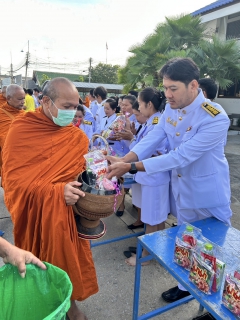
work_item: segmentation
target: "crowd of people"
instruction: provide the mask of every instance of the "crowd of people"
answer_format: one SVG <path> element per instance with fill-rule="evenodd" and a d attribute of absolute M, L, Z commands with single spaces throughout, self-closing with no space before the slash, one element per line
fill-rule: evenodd
<path fill-rule="evenodd" d="M 83 300 L 98 291 L 96 274 L 90 248 L 88 241 L 78 238 L 72 205 L 85 194 L 77 188 L 81 185 L 75 178 L 84 170 L 84 157 L 96 135 L 95 144 L 102 146 L 101 136 L 119 115 L 125 115 L 126 121 L 125 129 L 112 135 L 106 140 L 116 156 L 107 156 L 109 163 L 108 178 L 130 174 L 136 183 L 131 186 L 132 202 L 138 212 L 138 219 L 127 228 L 132 229 L 141 228 L 146 225 L 145 232 L 149 233 L 164 229 L 167 217 L 170 212 L 175 214 L 179 225 L 185 222 L 191 222 L 212 216 L 230 225 L 231 212 L 230 205 L 230 184 L 228 164 L 224 154 L 229 121 L 227 114 L 221 106 L 213 101 L 218 88 L 212 79 L 199 79 L 199 69 L 191 59 L 185 58 L 170 59 L 162 68 L 160 74 L 163 80 L 164 92 L 151 87 L 146 87 L 138 92 L 132 91 L 118 97 L 109 95 L 106 89 L 101 86 L 94 89 L 82 100 L 73 84 L 65 78 L 56 78 L 47 82 L 40 91 L 36 89 L 33 97 L 28 88 L 26 96 L 23 89 L 15 84 L 3 89 L 0 98 L 0 145 L 2 169 L 2 185 L 5 195 L 5 203 L 11 215 L 14 226 L 14 243 L 20 248 L 31 252 L 40 259 L 54 264 L 67 272 L 73 284 L 73 291 L 70 309 L 67 316 L 71 319 L 87 319 L 76 306 L 75 300 Z M 168 302 L 174 302 L 190 294 L 180 284 L 162 294 L 162 298 Z M 133 267 L 136 263 L 135 248 L 124 252 L 127 258 L 126 263 Z M 124 199 L 115 214 L 120 217 L 124 214 Z M 25 104 L 31 97 L 35 107 Z M 42 267 L 37 260 L 32 260 L 32 255 L 30 260 Z M 142 255 L 147 256 L 147 252 L 143 250 Z M 129 186 L 124 186 L 128 192 Z M 31 110 L 36 112 L 23 112 Z"/>

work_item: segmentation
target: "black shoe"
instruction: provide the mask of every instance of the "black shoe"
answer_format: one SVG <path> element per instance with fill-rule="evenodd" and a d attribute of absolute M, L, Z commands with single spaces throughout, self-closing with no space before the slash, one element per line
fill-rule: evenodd
<path fill-rule="evenodd" d="M 177 285 L 176 287 L 169 289 L 169 290 L 162 293 L 162 298 L 167 302 L 174 302 L 190 295 L 191 294 L 187 291 L 184 291 L 179 289 Z"/>
<path fill-rule="evenodd" d="M 123 215 L 124 211 L 117 211 L 116 214 L 116 216 L 121 217 Z"/>
<path fill-rule="evenodd" d="M 126 226 L 129 228 L 127 229 L 133 230 L 139 228 L 144 228 L 144 223 L 140 224 L 142 225 L 138 225 L 136 226 L 133 224 Z"/>
<path fill-rule="evenodd" d="M 130 246 L 129 249 L 129 251 L 135 254 L 136 254 L 136 252 L 137 248 L 135 247 Z"/>
<path fill-rule="evenodd" d="M 126 258 L 130 258 L 132 255 L 131 251 L 125 251 L 123 252 Z"/>

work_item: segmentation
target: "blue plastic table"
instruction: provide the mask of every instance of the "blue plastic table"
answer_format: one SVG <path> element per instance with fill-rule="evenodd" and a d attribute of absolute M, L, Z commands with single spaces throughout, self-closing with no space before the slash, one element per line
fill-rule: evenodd
<path fill-rule="evenodd" d="M 211 295 L 207 295 L 198 290 L 188 279 L 189 272 L 184 269 L 173 262 L 173 257 L 175 238 L 179 227 L 172 228 L 139 237 L 137 247 L 137 262 L 135 272 L 134 297 L 133 310 L 133 320 L 138 320 L 149 319 L 154 317 L 189 301 L 195 298 L 200 304 L 200 310 L 203 310 L 203 307 L 211 313 L 215 318 L 220 320 L 224 319 L 236 319 L 232 313 L 221 304 L 221 298 L 222 290 Z M 155 259 L 160 264 L 179 282 L 191 293 L 191 295 L 173 303 L 169 303 L 168 305 L 147 313 L 138 317 L 140 288 L 140 282 L 141 262 L 147 261 L 152 259 Z M 214 218 L 210 218 L 191 223 L 202 230 L 203 235 L 212 241 L 223 247 L 224 252 L 226 252 L 240 258 L 240 231 L 225 224 Z M 141 258 L 142 248 L 145 248 L 149 253 L 148 257 Z M 161 292 L 161 287 L 159 283 L 159 292 Z"/>

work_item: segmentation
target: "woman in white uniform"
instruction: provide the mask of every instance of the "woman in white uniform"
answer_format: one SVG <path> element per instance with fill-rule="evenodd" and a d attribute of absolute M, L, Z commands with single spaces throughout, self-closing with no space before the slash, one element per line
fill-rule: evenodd
<path fill-rule="evenodd" d="M 93 133 L 93 124 L 91 121 L 87 120 L 84 119 L 86 115 L 86 113 L 83 105 L 79 104 L 77 108 L 76 113 L 73 120 L 73 125 L 76 126 L 84 131 L 88 137 L 89 140 L 91 140 Z"/>
<path fill-rule="evenodd" d="M 165 229 L 165 222 L 170 211 L 169 198 L 169 187 L 170 177 L 169 172 L 160 172 L 153 175 L 149 175 L 145 172 L 137 172 L 135 179 L 141 186 L 141 219 L 146 225 L 146 234 Z M 141 135 L 141 140 L 160 122 L 161 114 L 161 108 L 164 98 L 160 92 L 153 88 L 149 87 L 141 91 L 138 98 L 140 111 L 144 116 L 148 118 L 146 126 Z M 165 141 L 160 143 L 156 150 L 152 156 L 157 156 L 160 154 L 166 154 L 166 149 L 167 141 Z M 133 253 L 132 256 L 126 260 L 126 263 L 132 266 L 136 264 L 136 257 Z M 148 255 L 148 253 L 144 248 L 142 256 Z"/>

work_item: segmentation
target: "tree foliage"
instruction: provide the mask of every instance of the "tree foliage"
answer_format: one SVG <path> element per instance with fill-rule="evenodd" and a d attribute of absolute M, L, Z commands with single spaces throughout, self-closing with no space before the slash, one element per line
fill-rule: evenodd
<path fill-rule="evenodd" d="M 50 80 L 52 79 L 45 74 L 44 73 L 41 77 L 40 81 L 40 85 L 42 85 L 45 81 Z"/>
<path fill-rule="evenodd" d="M 170 59 L 176 57 L 192 57 L 200 68 L 202 77 L 209 76 L 219 83 L 222 88 L 229 86 L 236 77 L 239 77 L 240 68 L 239 61 L 239 48 L 235 40 L 221 41 L 217 37 L 207 38 L 205 28 L 201 21 L 200 17 L 193 17 L 190 15 L 181 15 L 177 17 L 167 18 L 165 22 L 161 23 L 155 28 L 154 32 L 144 39 L 142 44 L 133 46 L 128 50 L 134 55 L 129 58 L 125 67 L 121 68 L 118 73 L 119 83 L 125 84 L 126 88 L 131 89 L 142 88 L 146 86 L 152 86 L 159 87 L 161 83 L 158 70 Z"/>
<path fill-rule="evenodd" d="M 117 65 L 106 64 L 100 63 L 94 67 L 91 68 L 91 82 L 97 83 L 110 84 L 114 84 L 118 83 L 118 69 L 121 67 Z"/>

